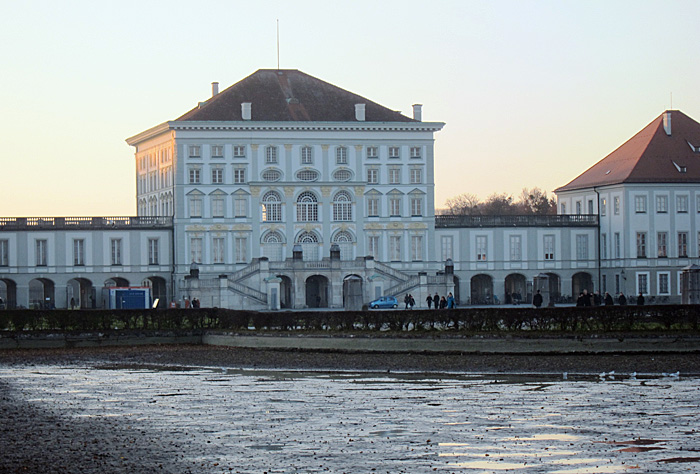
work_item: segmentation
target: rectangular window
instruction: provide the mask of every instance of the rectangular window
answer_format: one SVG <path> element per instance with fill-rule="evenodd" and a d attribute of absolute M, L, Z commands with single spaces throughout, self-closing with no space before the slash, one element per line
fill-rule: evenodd
<path fill-rule="evenodd" d="M 236 263 L 247 263 L 247 237 L 236 237 L 234 243 L 235 245 Z"/>
<path fill-rule="evenodd" d="M 453 259 L 453 236 L 441 236 L 441 250 L 442 262 L 445 262 L 449 259 Z"/>
<path fill-rule="evenodd" d="M 588 200 L 588 214 L 590 215 L 594 214 L 594 204 L 593 200 Z"/>
<path fill-rule="evenodd" d="M 647 200 L 646 196 L 642 195 L 639 195 L 635 196 L 635 213 L 646 213 L 647 211 Z"/>
<path fill-rule="evenodd" d="M 399 198 L 391 198 L 389 199 L 390 209 L 390 216 L 394 217 L 402 215 L 401 214 L 401 199 Z"/>
<path fill-rule="evenodd" d="M 487 236 L 476 236 L 476 253 L 477 261 L 487 261 Z"/>
<path fill-rule="evenodd" d="M 389 184 L 400 184 L 400 168 L 389 168 L 388 172 L 389 174 Z"/>
<path fill-rule="evenodd" d="M 376 259 L 380 258 L 379 257 L 379 236 L 369 236 L 368 239 L 368 254 Z"/>
<path fill-rule="evenodd" d="M 401 236 L 390 236 L 389 241 L 390 247 L 389 252 L 390 250 L 390 261 L 401 261 Z"/>
<path fill-rule="evenodd" d="M 412 168 L 410 171 L 410 184 L 421 184 L 422 182 L 422 169 L 420 168 Z"/>
<path fill-rule="evenodd" d="M 576 235 L 576 259 L 580 261 L 588 259 L 588 235 Z"/>
<path fill-rule="evenodd" d="M 202 217 L 202 199 L 199 197 L 190 197 L 189 202 L 189 211 L 190 217 Z"/>
<path fill-rule="evenodd" d="M 342 146 L 336 148 L 336 164 L 347 164 L 347 148 Z"/>
<path fill-rule="evenodd" d="M 411 215 L 414 216 L 422 216 L 422 203 L 423 199 L 419 197 L 413 197 L 410 199 L 411 207 Z"/>
<path fill-rule="evenodd" d="M 189 148 L 189 152 L 188 156 L 191 157 L 197 157 L 197 158 L 201 156 L 200 151 L 200 146 L 196 145 L 190 145 Z"/>
<path fill-rule="evenodd" d="M 582 203 L 579 201 L 577 201 L 576 204 L 576 215 L 581 215 L 582 213 Z"/>
<path fill-rule="evenodd" d="M 566 203 L 561 203 L 561 214 L 564 215 L 566 214 Z"/>
<path fill-rule="evenodd" d="M 212 157 L 216 157 L 219 158 L 223 157 L 224 147 L 221 145 L 213 145 L 212 148 Z"/>
<path fill-rule="evenodd" d="M 511 235 L 509 241 L 510 239 L 510 261 L 522 261 L 522 240 L 520 235 Z"/>
<path fill-rule="evenodd" d="M 607 292 L 607 275 L 603 275 L 601 276 L 602 280 L 602 285 L 601 283 L 602 291 L 603 293 Z"/>
<path fill-rule="evenodd" d="M 637 293 L 648 294 L 648 277 L 649 277 L 648 273 L 637 273 Z"/>
<path fill-rule="evenodd" d="M 646 258 L 646 232 L 637 232 L 636 235 L 637 254 L 637 258 Z"/>
<path fill-rule="evenodd" d="M 676 197 L 676 202 L 677 212 L 680 213 L 688 213 L 688 196 L 682 195 Z"/>
<path fill-rule="evenodd" d="M 111 239 L 110 243 L 111 245 L 111 265 L 122 265 L 122 239 Z"/>
<path fill-rule="evenodd" d="M 603 259 L 607 259 L 608 257 L 607 244 L 607 234 L 603 233 L 602 235 L 601 233 L 601 258 Z"/>
<path fill-rule="evenodd" d="M 247 203 L 245 198 L 234 198 L 234 217 L 247 217 Z"/>
<path fill-rule="evenodd" d="M 400 158 L 400 148 L 398 147 L 389 147 L 389 158 Z"/>
<path fill-rule="evenodd" d="M 212 262 L 215 264 L 223 264 L 225 261 L 225 238 L 217 237 L 212 239 Z"/>
<path fill-rule="evenodd" d="M 74 266 L 85 266 L 85 243 L 84 239 L 73 239 L 73 254 Z"/>
<path fill-rule="evenodd" d="M 607 211 L 607 202 L 606 198 L 601 198 L 600 203 L 600 208 L 601 216 L 605 216 Z"/>
<path fill-rule="evenodd" d="M 191 262 L 198 263 L 202 263 L 202 247 L 203 239 L 198 237 L 192 237 L 190 240 L 190 258 Z"/>
<path fill-rule="evenodd" d="M 413 158 L 421 158 L 421 147 L 416 146 L 410 148 L 410 157 Z"/>
<path fill-rule="evenodd" d="M 423 261 L 423 236 L 411 236 L 411 261 Z"/>
<path fill-rule="evenodd" d="M 621 233 L 618 232 L 614 233 L 614 240 L 615 258 L 619 259 L 621 256 L 621 241 L 620 234 Z"/>
<path fill-rule="evenodd" d="M 670 287 L 669 283 L 670 279 L 670 273 L 658 273 L 658 294 L 666 294 L 666 295 L 670 294 Z"/>
<path fill-rule="evenodd" d="M 668 211 L 668 196 L 664 195 L 660 195 L 656 196 L 656 212 L 659 213 L 667 213 Z"/>
<path fill-rule="evenodd" d="M 48 257 L 47 254 L 48 250 L 47 245 L 47 240 L 40 239 L 42 240 L 36 240 L 36 266 L 47 266 Z"/>
<path fill-rule="evenodd" d="M 233 146 L 233 154 L 234 158 L 244 158 L 246 155 L 246 148 L 245 146 L 235 145 L 237 146 Z"/>
<path fill-rule="evenodd" d="M 616 295 L 620 293 L 620 276 L 621 275 L 617 274 L 615 276 L 615 293 Z"/>
<path fill-rule="evenodd" d="M 373 217 L 379 216 L 379 198 L 373 197 L 371 197 L 367 199 L 368 211 L 368 216 Z"/>
<path fill-rule="evenodd" d="M 367 171 L 367 180 L 368 184 L 377 184 L 378 182 L 378 169 L 374 168 L 368 168 Z"/>
<path fill-rule="evenodd" d="M 280 202 L 264 202 L 262 205 L 262 222 L 281 222 L 281 214 L 282 210 Z"/>
<path fill-rule="evenodd" d="M 0 241 L 0 266 L 9 266 L 9 241 L 4 239 Z"/>
<path fill-rule="evenodd" d="M 687 249 L 688 245 L 688 232 L 678 232 L 678 257 L 687 257 L 688 255 Z"/>
<path fill-rule="evenodd" d="M 333 204 L 333 221 L 352 221 L 352 202 L 343 200 L 336 200 Z"/>
<path fill-rule="evenodd" d="M 223 182 L 223 172 L 224 170 L 220 168 L 213 168 L 212 171 L 212 183 L 215 184 L 222 184 Z"/>
<path fill-rule="evenodd" d="M 378 158 L 378 148 L 375 146 L 368 146 L 366 149 L 366 154 L 367 158 Z"/>
<path fill-rule="evenodd" d="M 618 197 L 614 197 L 614 213 L 615 215 L 619 215 L 620 211 L 620 198 Z"/>
<path fill-rule="evenodd" d="M 313 162 L 312 148 L 309 146 L 305 146 L 301 148 L 301 163 L 304 164 L 312 164 Z"/>
<path fill-rule="evenodd" d="M 657 258 L 664 258 L 668 257 L 667 250 L 667 232 L 657 232 Z"/>
<path fill-rule="evenodd" d="M 543 245 L 544 251 L 544 260 L 555 260 L 555 244 L 554 235 L 546 235 L 542 238 L 544 239 Z"/>
<path fill-rule="evenodd" d="M 212 217 L 224 217 L 224 204 L 225 202 L 223 197 L 217 196 L 212 199 Z"/>
<path fill-rule="evenodd" d="M 148 238 L 148 259 L 149 265 L 155 265 L 159 264 L 159 239 L 155 238 Z"/>
<path fill-rule="evenodd" d="M 277 152 L 277 147 L 275 146 L 267 146 L 266 149 L 266 156 L 265 160 L 266 164 L 274 164 L 278 163 Z"/>
<path fill-rule="evenodd" d="M 245 177 L 245 168 L 237 168 L 233 170 L 234 172 L 234 183 L 237 184 L 242 184 L 246 182 Z"/>
<path fill-rule="evenodd" d="M 189 184 L 201 184 L 200 171 L 198 168 L 190 168 L 189 171 Z"/>

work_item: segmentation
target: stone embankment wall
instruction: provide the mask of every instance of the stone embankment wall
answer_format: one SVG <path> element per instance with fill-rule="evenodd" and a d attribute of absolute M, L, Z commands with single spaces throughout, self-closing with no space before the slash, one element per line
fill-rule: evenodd
<path fill-rule="evenodd" d="M 449 336 L 401 337 L 381 336 L 284 334 L 280 335 L 246 334 L 208 330 L 188 331 L 142 331 L 87 332 L 83 333 L 34 332 L 8 332 L 0 335 L 0 350 L 19 349 L 129 346 L 169 344 L 215 345 L 250 349 L 357 352 L 500 354 L 531 354 L 658 353 L 700 353 L 700 335 L 680 336 L 676 334 L 643 336 L 639 335 L 610 337 L 606 335 L 532 337 L 478 335 L 474 336 Z"/>

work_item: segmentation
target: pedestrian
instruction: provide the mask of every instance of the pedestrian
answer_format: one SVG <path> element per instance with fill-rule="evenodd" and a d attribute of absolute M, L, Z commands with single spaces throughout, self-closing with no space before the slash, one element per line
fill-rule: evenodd
<path fill-rule="evenodd" d="M 71 310 L 75 309 L 75 301 L 74 297 L 71 297 L 70 304 L 70 308 Z"/>
<path fill-rule="evenodd" d="M 590 307 L 592 302 L 591 299 L 592 299 L 591 296 L 585 288 L 583 291 L 583 306 Z"/>
<path fill-rule="evenodd" d="M 614 305 L 614 301 L 611 295 L 607 292 L 605 293 L 604 302 L 605 306 L 611 305 L 610 306 Z"/>
<path fill-rule="evenodd" d="M 437 292 L 436 292 L 433 298 L 433 301 L 434 309 L 438 309 L 439 308 L 440 298 Z"/>
<path fill-rule="evenodd" d="M 184 301 L 184 305 L 185 309 L 189 309 L 191 307 L 191 303 L 189 299 L 190 298 L 185 297 Z"/>
<path fill-rule="evenodd" d="M 447 306 L 450 310 L 451 309 L 455 308 L 455 300 L 451 292 L 448 293 L 447 302 Z"/>
<path fill-rule="evenodd" d="M 411 293 L 410 295 L 409 293 L 409 308 L 412 310 L 415 305 L 415 300 Z"/>
<path fill-rule="evenodd" d="M 540 308 L 543 303 L 543 298 L 541 294 L 539 288 L 533 298 L 533 304 L 536 308 Z"/>
<path fill-rule="evenodd" d="M 442 296 L 440 300 L 440 309 L 445 309 L 447 306 L 447 302 L 445 296 Z"/>
<path fill-rule="evenodd" d="M 619 296 L 619 305 L 623 306 L 627 305 L 627 300 L 624 294 L 624 293 L 621 292 Z"/>
<path fill-rule="evenodd" d="M 600 293 L 597 290 L 593 295 L 593 302 L 594 306 L 600 306 L 602 301 Z"/>
<path fill-rule="evenodd" d="M 432 304 L 433 300 L 432 296 L 430 294 L 426 297 L 426 301 L 428 309 L 431 309 Z"/>
<path fill-rule="evenodd" d="M 639 305 L 640 306 L 645 304 L 645 299 L 642 292 L 640 292 L 638 297 L 637 298 L 637 305 Z"/>
<path fill-rule="evenodd" d="M 406 294 L 404 298 L 405 308 L 406 310 L 410 308 L 409 307 L 410 299 L 409 294 Z"/>

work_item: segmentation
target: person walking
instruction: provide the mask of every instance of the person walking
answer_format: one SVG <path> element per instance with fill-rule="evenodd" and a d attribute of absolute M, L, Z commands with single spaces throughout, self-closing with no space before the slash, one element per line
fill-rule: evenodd
<path fill-rule="evenodd" d="M 447 306 L 447 302 L 445 296 L 442 296 L 440 300 L 440 309 L 445 309 Z"/>
<path fill-rule="evenodd" d="M 407 310 L 409 306 L 410 300 L 409 294 L 406 294 L 404 298 L 405 308 Z"/>
<path fill-rule="evenodd" d="M 604 305 L 606 306 L 610 305 L 610 306 L 614 305 L 614 301 L 611 295 L 607 292 L 605 294 L 604 301 Z"/>
<path fill-rule="evenodd" d="M 433 300 L 433 298 L 430 294 L 426 297 L 426 301 L 428 309 L 431 309 L 432 304 Z"/>
<path fill-rule="evenodd" d="M 637 298 L 637 305 L 639 305 L 640 306 L 645 304 L 645 299 L 642 292 L 640 292 L 638 297 Z"/>
<path fill-rule="evenodd" d="M 450 310 L 451 309 L 455 308 L 455 300 L 451 292 L 448 293 L 447 302 L 447 306 Z"/>
<path fill-rule="evenodd" d="M 542 306 L 543 302 L 543 298 L 541 294 L 539 288 L 533 298 L 533 304 L 536 308 L 540 308 Z"/>
<path fill-rule="evenodd" d="M 624 294 L 624 293 L 621 292 L 619 296 L 619 305 L 624 306 L 627 304 L 627 300 Z"/>
<path fill-rule="evenodd" d="M 437 292 L 436 292 L 433 298 L 433 301 L 434 309 L 439 309 L 440 298 Z"/>

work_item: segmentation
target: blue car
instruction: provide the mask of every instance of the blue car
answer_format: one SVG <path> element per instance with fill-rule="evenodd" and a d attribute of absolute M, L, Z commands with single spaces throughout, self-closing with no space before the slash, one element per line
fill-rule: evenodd
<path fill-rule="evenodd" d="M 398 308 L 398 302 L 396 298 L 392 296 L 384 296 L 370 302 L 369 307 L 370 309 L 393 308 Z"/>

